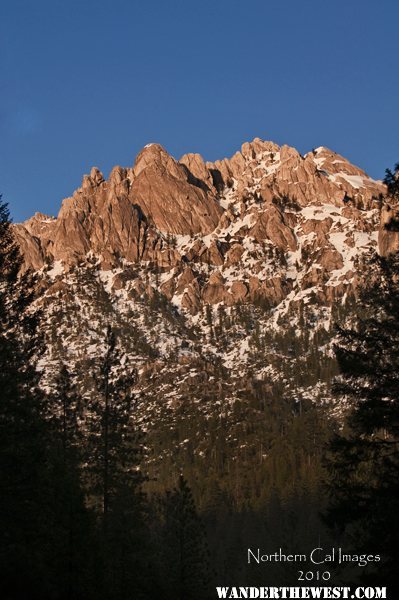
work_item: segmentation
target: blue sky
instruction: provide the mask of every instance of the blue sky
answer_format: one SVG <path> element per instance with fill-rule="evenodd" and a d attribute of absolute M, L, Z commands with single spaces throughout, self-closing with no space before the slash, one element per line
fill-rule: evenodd
<path fill-rule="evenodd" d="M 189 151 L 201 153 L 208 161 L 232 155 L 243 142 L 258 137 L 292 145 L 303 153 L 323 144 L 337 151 L 378 179 L 399 160 L 399 79 L 397 75 L 399 4 L 396 0 L 336 0 L 332 2 L 309 0 L 152 0 L 61 0 L 2 0 L 0 7 L 0 66 L 1 82 L 0 109 L 0 191 L 9 203 L 15 221 L 21 220 L 38 211 L 56 215 L 62 200 L 80 185 L 82 177 L 95 164 L 107 175 L 114 164 L 131 165 L 143 144 L 159 141 L 176 158 Z"/>

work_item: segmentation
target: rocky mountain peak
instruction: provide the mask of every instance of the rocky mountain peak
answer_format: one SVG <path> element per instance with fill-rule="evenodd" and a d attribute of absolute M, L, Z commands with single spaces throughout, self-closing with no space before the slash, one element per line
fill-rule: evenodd
<path fill-rule="evenodd" d="M 114 372 L 123 373 L 123 394 L 112 396 L 114 406 L 126 397 L 130 405 L 131 422 L 145 430 L 145 458 L 151 486 L 186 461 L 187 469 L 215 467 L 208 480 L 220 482 L 220 467 L 234 471 L 244 455 L 242 506 L 247 507 L 247 456 L 258 470 L 268 461 L 275 463 L 273 452 L 282 438 L 281 424 L 296 423 L 283 435 L 299 439 L 297 426 L 308 405 L 316 405 L 315 419 L 303 419 L 303 427 L 312 426 L 319 437 L 321 421 L 331 428 L 331 420 L 323 415 L 341 415 L 346 406 L 337 404 L 330 392 L 336 366 L 332 350 L 336 323 L 344 323 L 356 302 L 359 286 L 373 273 L 364 270 L 366 255 L 378 248 L 384 254 L 399 248 L 399 212 L 394 202 L 382 205 L 379 195 L 385 192 L 384 186 L 335 152 L 321 147 L 302 156 L 295 148 L 255 139 L 230 158 L 206 163 L 198 153 L 189 153 L 176 160 L 159 144 L 144 147 L 132 167 L 115 166 L 107 179 L 95 167 L 83 179 L 82 186 L 64 201 L 56 219 L 38 213 L 15 229 L 25 260 L 25 266 L 36 270 L 34 307 L 38 307 L 41 334 L 45 340 L 37 365 L 43 387 L 59 409 L 59 369 L 67 364 L 73 392 L 78 389 L 82 430 L 92 422 L 92 408 L 99 402 L 98 383 L 103 375 L 110 326 L 115 334 Z M 300 490 L 314 490 L 314 474 Z M 287 457 L 293 456 L 293 474 L 299 465 L 290 446 Z M 311 452 L 320 452 L 313 440 Z M 218 439 L 227 440 L 221 449 Z"/>
<path fill-rule="evenodd" d="M 189 153 L 176 160 L 160 144 L 149 144 L 138 154 L 133 167 L 114 166 L 107 180 L 95 166 L 83 179 L 82 186 L 63 202 L 58 216 L 55 220 L 38 214 L 15 228 L 27 266 L 39 271 L 45 264 L 58 263 L 66 268 L 88 259 L 97 261 L 101 269 L 112 271 L 133 265 L 135 270 L 134 285 L 125 279 L 123 285 L 148 294 L 148 271 L 155 268 L 162 276 L 156 287 L 168 300 L 192 314 L 196 314 L 204 304 L 224 304 L 260 300 L 270 306 L 279 306 L 315 295 L 319 301 L 329 303 L 354 286 L 357 257 L 377 244 L 380 205 L 379 196 L 386 191 L 383 184 L 368 177 L 365 172 L 328 148 L 320 147 L 303 156 L 294 148 L 255 138 L 252 142 L 246 142 L 232 157 L 208 163 L 197 153 Z M 392 213 L 384 211 L 380 245 L 385 253 L 392 247 Z"/>
<path fill-rule="evenodd" d="M 97 187 L 104 182 L 104 177 L 100 170 L 96 167 L 92 167 L 91 172 L 90 170 L 90 175 L 84 175 L 82 185 L 82 190 L 88 190 L 93 189 Z"/>
<path fill-rule="evenodd" d="M 148 167 L 153 167 L 167 172 L 171 175 L 175 175 L 177 178 L 181 178 L 182 171 L 177 162 L 160 144 L 154 143 L 150 143 L 145 146 L 136 157 L 133 168 L 133 174 L 136 178 L 142 171 Z"/>

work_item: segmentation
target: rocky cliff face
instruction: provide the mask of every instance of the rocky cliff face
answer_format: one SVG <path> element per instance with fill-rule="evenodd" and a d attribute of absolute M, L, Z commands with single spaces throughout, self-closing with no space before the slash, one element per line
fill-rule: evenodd
<path fill-rule="evenodd" d="M 393 206 L 386 202 L 382 207 L 381 213 L 379 234 L 378 239 L 379 252 L 382 256 L 386 256 L 399 250 L 399 206 Z"/>
<path fill-rule="evenodd" d="M 15 228 L 27 267 L 37 270 L 55 263 L 64 271 L 81 261 L 96 260 L 103 271 L 136 272 L 133 280 L 118 276 L 116 284 L 142 292 L 149 287 L 142 272 L 143 268 L 157 269 L 160 291 L 181 309 L 195 315 L 204 304 L 224 304 L 260 300 L 271 306 L 315 294 L 321 302 L 331 303 L 333 299 L 345 293 L 355 280 L 355 262 L 367 248 L 376 246 L 381 194 L 385 191 L 382 183 L 373 180 L 338 154 L 322 147 L 302 156 L 293 148 L 256 139 L 246 144 L 230 159 L 206 164 L 199 154 L 186 154 L 177 162 L 159 144 L 150 144 L 141 151 L 132 168 L 114 167 L 107 181 L 96 167 L 83 178 L 82 186 L 63 202 L 57 219 L 38 214 Z M 379 242 L 383 254 L 399 246 L 392 223 L 396 222 L 391 208 L 383 209 Z"/>
<path fill-rule="evenodd" d="M 386 188 L 330 149 L 319 148 L 302 157 L 294 148 L 257 140 L 246 144 L 232 158 L 207 164 L 198 154 L 187 154 L 177 161 L 157 144 L 148 145 L 138 156 L 133 167 L 114 167 L 107 181 L 95 167 L 84 178 L 81 188 L 64 201 L 56 220 L 39 214 L 14 228 L 25 259 L 25 267 L 37 271 L 38 291 L 37 295 L 46 347 L 38 365 L 42 372 L 42 385 L 48 391 L 55 387 L 61 363 L 67 365 L 84 404 L 95 392 L 95 374 L 103 363 L 105 329 L 111 323 L 117 335 L 121 367 L 128 365 L 137 372 L 130 384 L 135 403 L 134 420 L 141 423 L 147 432 L 148 465 L 155 478 L 163 476 L 170 469 L 191 457 L 206 468 L 220 434 L 228 440 L 231 464 L 248 448 L 248 418 L 263 419 L 261 405 L 273 397 L 291 403 L 294 411 L 301 399 L 334 408 L 329 386 L 337 368 L 331 348 L 334 330 L 332 325 L 350 310 L 350 300 L 355 297 L 364 255 L 378 248 L 383 255 L 399 248 L 398 215 L 394 204 L 382 206 L 381 196 Z"/>

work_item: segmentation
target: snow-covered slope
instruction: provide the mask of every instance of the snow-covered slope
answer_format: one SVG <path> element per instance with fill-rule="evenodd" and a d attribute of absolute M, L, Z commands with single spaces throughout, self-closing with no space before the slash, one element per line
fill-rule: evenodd
<path fill-rule="evenodd" d="M 237 401 L 251 404 L 253 397 L 282 394 L 294 403 L 308 399 L 333 408 L 328 386 L 337 369 L 330 348 L 333 322 L 345 314 L 361 277 L 363 258 L 377 247 L 383 184 L 373 180 L 339 155 L 321 147 L 302 157 L 295 149 L 255 139 L 230 159 L 206 164 L 198 154 L 189 154 L 176 161 L 157 143 L 144 147 L 132 168 L 115 167 L 107 182 L 96 168 L 84 178 L 82 187 L 64 202 L 56 220 L 40 214 L 14 228 L 28 267 L 38 272 L 38 304 L 41 308 L 47 352 L 40 358 L 44 386 L 51 392 L 61 362 L 69 365 L 71 376 L 79 385 L 83 400 L 89 401 L 93 383 L 103 355 L 106 325 L 111 324 L 117 335 L 121 369 L 133 373 L 130 388 L 136 400 L 135 420 L 156 440 L 160 430 L 174 432 L 166 448 L 151 449 L 147 460 L 158 468 L 163 454 L 191 443 L 191 451 L 200 457 L 208 434 L 196 430 L 187 435 L 186 419 L 201 415 L 206 421 L 224 419 L 226 427 L 234 427 Z"/>

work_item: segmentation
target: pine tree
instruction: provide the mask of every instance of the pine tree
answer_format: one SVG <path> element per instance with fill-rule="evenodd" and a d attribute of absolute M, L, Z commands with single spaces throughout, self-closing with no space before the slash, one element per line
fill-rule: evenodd
<path fill-rule="evenodd" d="M 46 418 L 50 431 L 52 446 L 52 468 L 51 477 L 52 491 L 51 500 L 54 507 L 59 507 L 57 518 L 59 530 L 59 542 L 58 557 L 61 573 L 58 584 L 65 598 L 79 598 L 83 593 L 89 597 L 98 595 L 94 581 L 94 558 L 97 553 L 97 543 L 93 517 L 85 506 L 84 494 L 80 478 L 82 456 L 81 445 L 82 438 L 78 422 L 80 399 L 67 365 L 60 362 L 53 390 L 46 398 L 45 406 Z"/>
<path fill-rule="evenodd" d="M 360 295 L 357 315 L 349 326 L 338 328 L 335 352 L 341 373 L 334 386 L 335 392 L 350 403 L 350 413 L 347 419 L 345 431 L 334 439 L 331 445 L 329 462 L 331 502 L 327 517 L 329 523 L 343 529 L 353 541 L 355 552 L 381 553 L 383 561 L 378 567 L 380 582 L 395 584 L 396 568 L 399 558 L 399 259 L 396 254 L 385 259 L 377 257 L 372 261 L 368 275 L 369 283 Z"/>
<path fill-rule="evenodd" d="M 210 572 L 207 543 L 204 529 L 197 513 L 191 491 L 186 480 L 180 475 L 177 487 L 166 496 L 164 511 L 165 523 L 162 542 L 164 553 L 163 567 L 165 571 L 166 588 L 162 596 L 171 600 L 205 600 L 210 597 L 209 590 Z"/>
<path fill-rule="evenodd" d="M 63 458 L 64 462 L 68 462 L 68 460 L 77 461 L 80 453 L 81 433 L 79 427 L 79 421 L 82 417 L 81 410 L 81 399 L 68 366 L 65 362 L 61 361 L 57 363 L 53 387 L 46 404 L 47 412 L 47 417 L 53 428 L 61 445 Z"/>
<path fill-rule="evenodd" d="M 394 168 L 394 172 L 389 169 L 386 169 L 386 173 L 385 175 L 384 182 L 387 187 L 388 197 L 392 200 L 397 200 L 399 197 L 399 163 L 397 163 Z"/>
<path fill-rule="evenodd" d="M 132 482 L 141 477 L 138 467 L 140 460 L 140 434 L 133 421 L 134 395 L 131 391 L 136 377 L 136 369 L 124 363 L 117 345 L 117 337 L 111 327 L 107 325 L 104 337 L 104 350 L 94 374 L 94 388 L 92 397 L 87 406 L 86 426 L 88 433 L 86 456 L 89 484 L 93 490 L 93 494 L 99 499 L 98 503 L 104 530 L 107 531 L 109 514 L 111 510 L 113 499 L 121 482 L 128 477 Z"/>
<path fill-rule="evenodd" d="M 86 515 L 78 479 L 70 469 L 66 476 L 55 430 L 46 419 L 46 397 L 39 387 L 39 374 L 35 367 L 36 361 L 42 350 L 42 343 L 38 331 L 38 316 L 31 308 L 34 292 L 34 278 L 28 273 L 20 277 L 21 259 L 13 235 L 7 206 L 0 202 L 0 386 L 1 392 L 0 415 L 0 468 L 2 475 L 0 501 L 0 563 L 2 567 L 1 592 L 6 600 L 25 598 L 45 600 L 90 597 L 86 589 L 88 578 L 84 542 L 89 539 L 88 530 L 83 525 Z M 73 545 L 75 549 L 73 561 L 71 550 Z M 80 562 L 76 560 L 78 547 Z"/>
<path fill-rule="evenodd" d="M 43 532 L 42 516 L 40 509 L 45 478 L 44 466 L 47 461 L 46 429 L 41 419 L 42 396 L 37 389 L 37 376 L 28 364 L 34 350 L 31 337 L 27 336 L 28 324 L 21 315 L 28 302 L 29 294 L 24 286 L 18 284 L 18 274 L 21 262 L 17 246 L 13 237 L 7 205 L 1 202 L 0 207 L 0 383 L 1 394 L 0 415 L 0 462 L 2 477 L 2 492 L 0 496 L 0 561 L 3 570 L 2 583 L 6 598 L 18 597 L 18 592 L 37 587 L 44 591 L 40 583 L 43 576 L 33 558 L 35 554 L 43 561 L 43 553 L 39 539 Z"/>
<path fill-rule="evenodd" d="M 142 560 L 146 558 L 144 501 L 141 491 L 141 485 L 144 479 L 140 470 L 141 450 L 141 434 L 133 421 L 134 409 L 134 396 L 131 391 L 135 382 L 136 372 L 135 368 L 125 364 L 118 348 L 117 337 L 111 326 L 107 326 L 104 338 L 104 352 L 100 361 L 94 398 L 89 405 L 86 425 L 88 430 L 85 461 L 87 486 L 97 513 L 101 527 L 104 583 L 109 598 L 140 598 L 143 593 L 144 579 Z"/>

